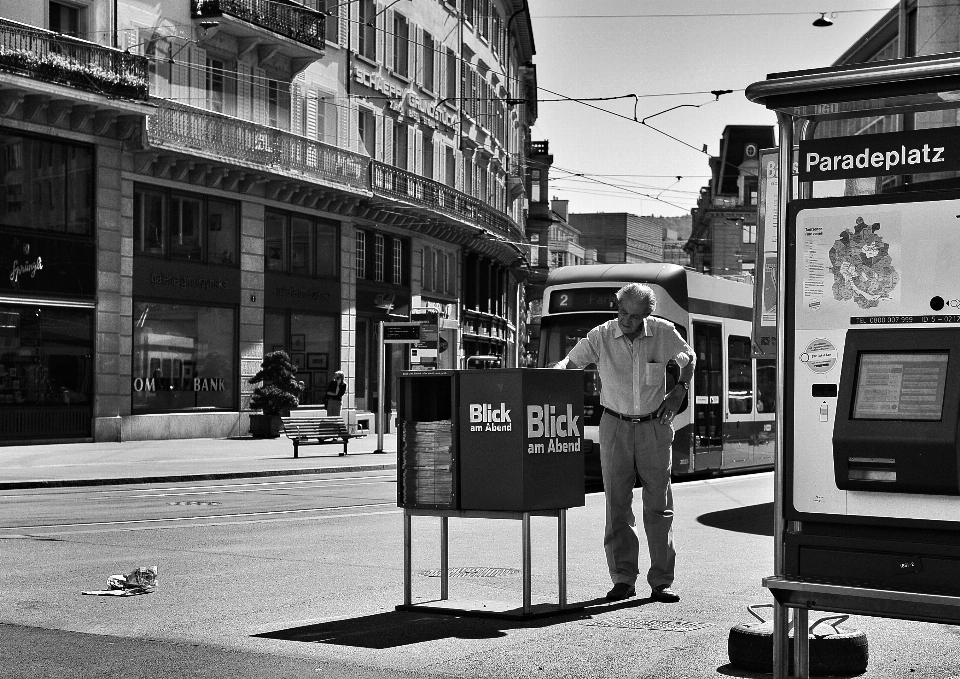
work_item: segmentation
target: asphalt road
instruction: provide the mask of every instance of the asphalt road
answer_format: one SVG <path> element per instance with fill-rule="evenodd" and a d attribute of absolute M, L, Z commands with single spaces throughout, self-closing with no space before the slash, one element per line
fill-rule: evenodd
<path fill-rule="evenodd" d="M 402 598 L 402 515 L 396 506 L 395 471 L 275 479 L 7 491 L 0 492 L 0 677 L 476 677 L 693 678 L 756 675 L 730 666 L 725 653 L 729 626 L 750 620 L 745 605 L 771 601 L 759 580 L 772 572 L 772 474 L 676 484 L 679 605 L 656 604 L 643 596 L 612 606 L 601 599 L 608 586 L 600 538 L 603 510 L 602 496 L 588 496 L 586 506 L 568 513 L 568 600 L 586 606 L 582 612 L 534 621 L 492 620 L 395 611 Z M 479 602 L 520 600 L 519 521 L 452 520 L 450 562 L 463 576 L 451 578 L 451 598 Z M 869 634 L 871 659 L 866 677 L 960 677 L 960 646 L 956 627 L 858 617 L 846 623 Z M 414 601 L 438 597 L 438 521 L 418 517 L 414 521 Z M 556 601 L 556 528 L 553 519 L 535 518 L 534 523 L 534 603 Z M 156 563 L 160 582 L 154 594 L 126 598 L 83 596 L 82 591 L 102 588 L 108 576 Z"/>

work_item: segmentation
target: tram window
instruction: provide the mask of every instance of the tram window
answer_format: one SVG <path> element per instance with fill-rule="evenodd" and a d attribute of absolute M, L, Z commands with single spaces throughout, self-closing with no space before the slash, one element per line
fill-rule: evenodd
<path fill-rule="evenodd" d="M 540 342 L 541 346 L 540 354 L 541 358 L 540 364 L 545 367 L 549 366 L 564 358 L 574 347 L 580 339 L 586 336 L 593 326 L 579 322 L 564 320 L 557 320 L 544 318 L 542 321 Z"/>
<path fill-rule="evenodd" d="M 757 411 L 764 413 L 773 413 L 775 409 L 776 375 L 776 365 L 774 359 L 756 359 L 757 383 Z"/>
<path fill-rule="evenodd" d="M 731 335 L 728 339 L 728 409 L 731 414 L 750 414 L 753 409 L 753 386 L 751 344 L 750 338 Z"/>

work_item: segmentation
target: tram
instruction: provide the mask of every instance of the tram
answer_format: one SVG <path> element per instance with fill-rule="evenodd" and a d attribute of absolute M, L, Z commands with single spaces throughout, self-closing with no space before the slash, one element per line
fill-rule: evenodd
<path fill-rule="evenodd" d="M 590 329 L 617 316 L 615 292 L 630 281 L 649 285 L 656 293 L 658 304 L 654 315 L 672 322 L 697 355 L 695 375 L 680 413 L 675 417 L 672 471 L 674 477 L 739 470 L 772 468 L 774 460 L 776 367 L 773 359 L 753 359 L 751 332 L 753 313 L 753 287 L 749 284 L 702 274 L 671 264 L 603 264 L 560 267 L 548 275 L 543 297 L 538 367 L 548 367 L 561 360 Z M 595 364 L 584 368 L 584 409 L 587 477 L 590 482 L 600 477 L 599 446 L 599 424 L 603 409 L 600 403 L 601 382 Z M 668 366 L 667 391 L 673 387 L 679 375 L 679 366 L 672 360 Z"/>

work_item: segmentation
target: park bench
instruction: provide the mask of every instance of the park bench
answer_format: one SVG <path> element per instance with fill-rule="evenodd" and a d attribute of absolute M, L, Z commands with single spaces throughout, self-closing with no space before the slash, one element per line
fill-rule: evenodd
<path fill-rule="evenodd" d="M 283 430 L 285 435 L 292 440 L 294 448 L 294 458 L 298 458 L 299 446 L 306 445 L 339 444 L 342 440 L 343 450 L 338 456 L 346 456 L 348 441 L 355 436 L 350 434 L 344 421 L 341 417 L 333 417 L 282 417 Z"/>

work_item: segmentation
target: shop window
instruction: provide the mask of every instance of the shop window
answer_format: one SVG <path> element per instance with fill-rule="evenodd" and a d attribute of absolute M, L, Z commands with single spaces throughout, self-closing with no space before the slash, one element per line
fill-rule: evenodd
<path fill-rule="evenodd" d="M 356 233 L 356 275 L 358 279 L 366 279 L 366 232 L 359 229 Z"/>
<path fill-rule="evenodd" d="M 728 339 L 728 409 L 731 414 L 750 414 L 753 409 L 752 351 L 750 338 L 731 335 Z"/>
<path fill-rule="evenodd" d="M 0 131 L 0 176 L 4 177 L 0 190 L 0 226 L 91 236 L 94 214 L 94 186 L 93 151 L 91 147 Z"/>
<path fill-rule="evenodd" d="M 234 265 L 238 263 L 237 249 L 238 235 L 239 212 L 237 204 L 216 200 L 210 200 L 207 204 L 208 226 L 208 242 L 209 254 L 208 261 L 228 265 Z"/>
<path fill-rule="evenodd" d="M 300 215 L 272 210 L 267 210 L 265 214 L 265 270 L 304 276 L 315 276 L 334 277 L 338 275 L 336 255 L 339 241 L 337 225 Z"/>
<path fill-rule="evenodd" d="M 315 223 L 316 241 L 316 275 L 323 277 L 335 277 L 339 275 L 337 254 L 339 250 L 339 229 L 335 224 L 318 221 Z"/>
<path fill-rule="evenodd" d="M 237 203 L 206 198 L 197 194 L 189 194 L 136 186 L 134 192 L 134 253 L 146 254 L 213 264 L 236 266 L 238 262 L 239 211 Z"/>
<path fill-rule="evenodd" d="M 90 404 L 92 400 L 93 362 L 93 312 L 89 310 L 36 306 L 5 306 L 0 306 L 0 410 L 6 407 L 58 406 Z"/>
<path fill-rule="evenodd" d="M 299 217 L 291 217 L 291 274 L 313 276 L 313 254 L 315 249 L 313 244 L 314 234 L 312 220 Z"/>
<path fill-rule="evenodd" d="M 300 400 L 301 406 L 320 405 L 330 379 L 339 366 L 337 319 L 335 317 L 267 310 L 264 315 L 264 352 L 283 350 L 291 357 L 291 361 L 297 366 L 296 379 L 305 385 Z"/>
<path fill-rule="evenodd" d="M 203 200 L 174 194 L 171 199 L 172 215 L 171 225 L 172 229 L 171 237 L 171 256 L 176 259 L 185 259 L 199 261 L 205 261 L 205 254 L 203 249 L 202 224 Z"/>
<path fill-rule="evenodd" d="M 398 285 L 401 284 L 403 267 L 402 244 L 400 240 L 393 240 L 393 258 L 391 270 L 391 282 Z"/>
<path fill-rule="evenodd" d="M 265 214 L 265 269 L 269 271 L 287 271 L 287 254 L 287 215 L 267 210 Z"/>
<path fill-rule="evenodd" d="M 374 239 L 374 264 L 373 269 L 375 281 L 384 281 L 385 257 L 385 239 L 383 235 L 379 234 L 375 234 Z"/>
<path fill-rule="evenodd" d="M 357 278 L 400 285 L 409 285 L 409 241 L 386 234 L 357 230 Z"/>
<path fill-rule="evenodd" d="M 236 408 L 238 391 L 236 378 L 237 352 L 236 310 L 228 308 L 146 302 L 134 302 L 132 405 L 134 412 L 153 412 Z"/>

